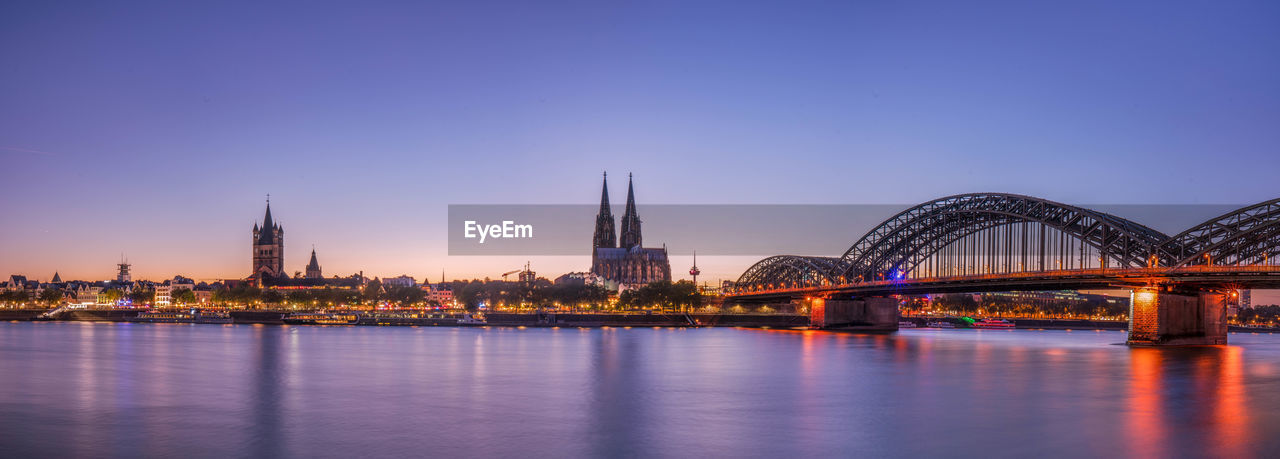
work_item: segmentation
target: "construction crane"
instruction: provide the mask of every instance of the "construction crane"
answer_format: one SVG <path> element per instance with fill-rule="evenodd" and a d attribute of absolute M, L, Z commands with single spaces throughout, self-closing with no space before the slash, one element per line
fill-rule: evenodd
<path fill-rule="evenodd" d="M 519 281 L 524 282 L 532 283 L 533 275 L 530 267 L 530 263 L 527 261 L 523 269 L 519 269 L 507 272 L 502 274 L 503 282 L 507 281 L 507 276 L 518 273 L 522 273 Z M 526 275 L 523 273 L 528 273 L 528 280 L 526 280 Z"/>

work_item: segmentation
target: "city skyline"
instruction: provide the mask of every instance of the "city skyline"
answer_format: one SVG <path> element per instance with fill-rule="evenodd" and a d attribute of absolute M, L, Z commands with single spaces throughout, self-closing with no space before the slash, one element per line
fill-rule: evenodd
<path fill-rule="evenodd" d="M 12 457 L 948 457 L 1271 457 L 1280 452 L 1280 385 L 1280 74 L 1280 2 L 759 1 L 262 1 L 176 2 L 0 2 L 0 335 L 0 452 Z"/>
<path fill-rule="evenodd" d="M 434 281 L 480 279 L 495 279 L 500 276 L 491 275 L 446 277 L 447 268 L 440 273 L 440 277 L 405 273 L 393 274 L 366 273 L 362 270 L 356 270 L 349 273 L 337 273 L 330 271 L 328 278 L 342 278 L 349 275 L 362 274 L 371 279 L 382 277 L 387 278 L 403 276 L 407 275 L 426 284 Z M 266 197 L 266 214 L 264 218 L 253 223 L 253 236 L 249 241 L 253 248 L 250 258 L 256 270 L 259 263 L 258 256 L 259 244 L 263 241 L 258 238 L 260 223 L 264 231 L 269 226 L 275 229 L 277 236 L 282 236 L 283 227 L 278 220 L 272 219 L 270 207 L 270 198 Z M 207 277 L 191 276 L 184 273 L 176 274 L 162 274 L 157 276 L 139 275 L 133 274 L 134 280 L 164 281 L 176 276 L 187 278 L 193 278 L 198 282 L 206 281 L 211 282 L 230 280 L 234 281 L 253 280 L 254 276 L 217 276 Z M 311 273 L 313 268 L 319 272 L 315 249 L 313 245 L 311 252 L 305 252 L 309 263 L 301 269 L 290 270 L 287 260 L 280 274 L 284 277 L 305 276 L 309 279 L 313 278 Z M 1254 290 L 1260 300 L 1264 303 L 1280 300 L 1280 291 L 1272 290 Z M 632 199 L 633 190 L 630 183 L 628 183 L 627 203 L 624 207 L 633 213 L 636 206 Z M 561 272 L 553 272 L 543 271 L 539 272 L 541 278 L 553 279 L 560 274 L 572 272 L 582 272 L 578 270 L 572 270 Z M 575 256 L 535 256 L 524 258 L 543 259 L 568 259 L 576 261 L 579 257 Z M 73 276 L 60 276 L 66 280 L 100 281 L 107 278 L 81 277 Z M 735 264 L 739 258 L 755 259 L 755 256 L 713 256 L 712 259 L 731 259 Z M 721 280 L 736 280 L 738 276 L 734 275 L 730 278 L 707 281 L 704 276 L 704 285 L 718 286 Z M 115 266 L 122 266 L 121 264 L 133 265 L 126 255 L 122 253 Z M 45 280 L 37 275 L 30 275 L 26 273 L 14 273 L 35 281 Z M 1082 290 L 1111 295 L 1121 294 L 1116 291 L 1105 290 Z M 520 258 L 518 257 L 504 257 L 480 256 L 481 259 L 507 258 Z M 684 280 L 684 276 L 676 275 L 672 280 Z M 603 198 L 602 206 L 607 203 L 607 190 Z M 62 272 L 54 271 L 53 277 L 58 277 Z M 597 221 L 596 233 L 600 231 L 599 226 L 601 222 Z M 280 250 L 282 246 L 272 246 L 273 250 Z M 1205 212 L 1205 209 L 1197 209 L 1198 212 Z M 271 244 L 282 243 L 282 241 L 276 241 Z M 459 256 L 455 258 L 465 258 L 468 256 Z M 491 267 L 504 265 L 487 265 Z M 619 207 L 614 204 L 609 207 Z M 662 251 L 665 253 L 665 243 Z M 285 249 L 284 252 L 292 253 Z M 704 274 L 699 270 L 699 275 Z"/>

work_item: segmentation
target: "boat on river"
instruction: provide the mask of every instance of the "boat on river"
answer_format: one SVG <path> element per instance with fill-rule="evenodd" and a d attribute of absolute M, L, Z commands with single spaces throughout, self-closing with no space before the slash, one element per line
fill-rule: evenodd
<path fill-rule="evenodd" d="M 462 318 L 457 319 L 457 324 L 460 326 L 481 326 L 488 325 L 486 320 L 481 316 L 473 314 L 466 314 Z"/>
<path fill-rule="evenodd" d="M 321 311 L 317 312 L 307 312 L 291 313 L 284 316 L 282 320 L 285 324 L 296 325 L 354 325 L 360 320 L 360 314 L 353 312 L 328 312 Z"/>
<path fill-rule="evenodd" d="M 986 329 L 1011 329 L 1015 328 L 1015 324 L 1013 322 L 1003 319 L 997 319 L 987 318 L 975 322 L 971 325 L 973 328 Z"/>
<path fill-rule="evenodd" d="M 196 308 L 186 310 L 150 310 L 141 312 L 131 321 L 147 323 L 189 323 L 212 324 L 227 324 L 232 323 L 232 319 L 228 311 L 203 311 Z"/>

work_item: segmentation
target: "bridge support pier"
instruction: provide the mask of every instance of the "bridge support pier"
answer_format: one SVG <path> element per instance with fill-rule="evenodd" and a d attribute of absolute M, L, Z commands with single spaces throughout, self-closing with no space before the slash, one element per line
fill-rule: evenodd
<path fill-rule="evenodd" d="M 1176 292 L 1153 287 L 1134 289 L 1131 294 L 1128 345 L 1219 345 L 1227 343 L 1227 328 L 1226 317 L 1227 295 L 1210 291 Z"/>
<path fill-rule="evenodd" d="M 803 301 L 809 302 L 810 326 L 817 328 L 877 332 L 898 331 L 898 300 L 894 298 L 880 297 L 869 297 L 852 299 L 808 299 Z"/>

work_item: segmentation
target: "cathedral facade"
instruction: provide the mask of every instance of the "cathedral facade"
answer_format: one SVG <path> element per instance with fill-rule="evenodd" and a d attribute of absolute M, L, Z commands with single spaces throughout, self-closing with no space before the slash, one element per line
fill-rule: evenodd
<path fill-rule="evenodd" d="M 627 199 L 624 214 L 621 220 L 620 233 L 615 236 L 615 226 L 609 203 L 606 176 L 604 182 L 600 207 L 596 220 L 593 242 L 592 263 L 591 273 L 603 278 L 606 282 L 624 287 L 644 285 L 653 282 L 671 280 L 670 264 L 666 248 L 646 248 L 642 246 L 641 221 L 636 210 L 632 180 L 629 174 Z"/>

